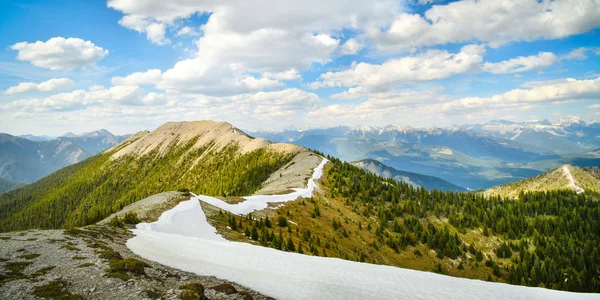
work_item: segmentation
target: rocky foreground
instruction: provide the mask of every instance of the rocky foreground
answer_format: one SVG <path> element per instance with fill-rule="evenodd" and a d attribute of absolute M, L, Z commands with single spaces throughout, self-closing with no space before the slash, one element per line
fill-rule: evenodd
<path fill-rule="evenodd" d="M 136 256 L 124 244 L 132 236 L 128 230 L 105 225 L 97 225 L 79 229 L 61 230 L 33 230 L 0 234 L 0 299 L 183 299 L 269 299 L 264 296 L 236 284 L 211 277 L 199 276 L 160 265 Z"/>

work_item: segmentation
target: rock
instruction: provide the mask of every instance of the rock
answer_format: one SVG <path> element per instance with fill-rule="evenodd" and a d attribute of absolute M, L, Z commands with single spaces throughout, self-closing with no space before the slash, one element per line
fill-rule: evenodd
<path fill-rule="evenodd" d="M 224 293 L 229 295 L 238 293 L 238 292 L 231 284 L 227 283 L 223 283 L 212 287 L 209 288 L 218 292 Z"/>
<path fill-rule="evenodd" d="M 90 292 L 94 292 L 96 289 L 96 287 L 94 287 L 90 289 Z"/>

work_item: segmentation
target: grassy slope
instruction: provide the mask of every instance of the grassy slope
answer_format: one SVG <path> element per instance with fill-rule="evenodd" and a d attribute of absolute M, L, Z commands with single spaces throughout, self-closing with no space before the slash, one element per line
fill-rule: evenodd
<path fill-rule="evenodd" d="M 193 148 L 195 139 L 185 145 L 178 147 L 172 146 L 164 156 L 154 151 L 140 157 L 130 155 L 113 160 L 109 157 L 127 143 L 90 158 L 85 161 L 60 170 L 35 183 L 0 196 L 0 231 L 7 231 L 34 228 L 55 228 L 88 225 L 98 221 L 129 204 L 146 197 L 164 191 L 185 188 L 209 195 L 243 195 L 251 193 L 259 189 L 262 182 L 274 171 L 290 160 L 289 156 L 260 149 L 244 155 L 239 155 L 237 145 L 230 145 L 218 152 L 210 150 L 210 145 L 200 148 Z"/>
<path fill-rule="evenodd" d="M 542 191 L 546 191 L 566 189 L 570 189 L 570 181 L 563 169 L 563 166 L 546 173 L 533 177 L 519 181 L 491 188 L 485 191 L 485 195 L 506 197 L 514 199 L 518 198 L 521 192 Z M 588 192 L 600 193 L 600 179 L 594 176 L 593 174 L 578 167 L 567 165 L 566 167 L 568 168 L 574 179 L 576 185 Z"/>
<path fill-rule="evenodd" d="M 330 192 L 315 193 L 312 199 L 290 202 L 275 210 L 268 209 L 254 214 L 256 218 L 269 217 L 272 223 L 270 230 L 278 236 L 280 228 L 285 242 L 291 237 L 296 248 L 302 243 L 303 253 L 310 255 L 325 256 L 426 271 L 438 272 L 438 264 L 441 265 L 442 272 L 453 276 L 486 280 L 489 274 L 496 281 L 506 282 L 506 278 L 492 275 L 492 269 L 475 260 L 473 255 L 469 254 L 463 270 L 457 269 L 461 259 L 453 260 L 446 257 L 441 259 L 437 257 L 437 253 L 426 245 L 418 243 L 397 253 L 382 242 L 376 234 L 378 220 L 359 214 L 353 207 L 346 205 L 346 199 L 339 195 L 332 197 Z M 511 264 L 509 259 L 498 259 L 493 251 L 504 239 L 492 236 L 487 237 L 482 234 L 482 230 L 472 230 L 462 234 L 448 224 L 447 220 L 429 217 L 429 221 L 441 227 L 447 226 L 452 234 L 457 233 L 466 244 L 472 243 L 476 249 L 480 249 L 485 255 L 496 260 L 501 267 Z M 253 221 L 240 217 L 235 219 L 243 225 L 234 231 L 227 227 L 229 215 L 225 213 L 220 214 L 208 205 L 203 204 L 210 221 L 226 239 L 261 244 L 244 235 L 245 228 L 251 228 Z M 319 182 L 322 191 L 330 188 L 328 176 L 324 176 Z M 279 227 L 276 220 L 280 217 L 287 218 L 289 227 Z M 315 205 L 319 207 L 320 216 L 313 216 Z M 333 225 L 334 220 L 341 222 L 341 227 L 335 229 Z M 326 165 L 324 174 L 329 174 L 332 165 Z M 308 229 L 311 233 L 311 238 L 306 239 L 304 233 Z M 386 234 L 392 236 L 397 235 L 389 229 Z M 318 250 L 311 252 L 312 246 Z M 425 227 L 427 222 L 420 221 Z"/>

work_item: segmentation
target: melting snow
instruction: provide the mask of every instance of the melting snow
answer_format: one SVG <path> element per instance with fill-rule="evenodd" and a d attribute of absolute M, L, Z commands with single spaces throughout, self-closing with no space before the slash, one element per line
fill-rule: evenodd
<path fill-rule="evenodd" d="M 247 214 L 251 212 L 264 209 L 268 207 L 268 203 L 281 203 L 295 200 L 299 197 L 310 198 L 316 185 L 315 180 L 319 179 L 322 175 L 324 166 L 327 162 L 327 158 L 323 160 L 314 170 L 312 177 L 309 179 L 307 188 L 300 188 L 302 189 L 295 188 L 293 193 L 281 195 L 267 195 L 247 196 L 242 198 L 246 200 L 236 204 L 231 204 L 227 203 L 222 200 L 213 197 L 202 195 L 195 195 L 199 200 L 207 203 L 226 211 L 236 214 Z"/>

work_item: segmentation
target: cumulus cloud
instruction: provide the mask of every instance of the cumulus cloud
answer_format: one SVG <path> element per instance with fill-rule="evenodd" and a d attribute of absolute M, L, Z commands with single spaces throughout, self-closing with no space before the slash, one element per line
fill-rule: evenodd
<path fill-rule="evenodd" d="M 368 30 L 366 36 L 375 40 L 378 49 L 386 51 L 459 42 L 467 42 L 475 40 L 488 42 L 493 46 L 515 41 L 531 41 L 539 39 L 557 39 L 585 32 L 600 25 L 600 1 L 596 0 L 583 1 L 573 0 L 560 1 L 512 0 L 484 0 L 478 1 L 469 0 L 453 2 L 443 5 L 434 5 L 424 13 L 423 17 L 417 14 L 402 13 L 398 15 L 389 28 L 383 30 L 375 27 Z"/>
<path fill-rule="evenodd" d="M 54 78 L 47 81 L 39 83 L 29 82 L 25 82 L 9 88 L 5 92 L 5 94 L 17 94 L 31 92 L 50 92 L 70 87 L 75 84 L 71 79 L 65 78 Z"/>
<path fill-rule="evenodd" d="M 177 37 L 184 36 L 194 36 L 198 35 L 198 31 L 197 33 L 192 27 L 188 26 L 185 26 L 181 28 L 176 34 Z"/>
<path fill-rule="evenodd" d="M 254 77 L 250 76 L 249 76 L 239 81 L 248 87 L 253 90 L 259 90 L 271 88 L 276 88 L 281 86 L 283 84 L 277 80 L 275 80 L 267 78 L 260 78 L 258 79 Z"/>
<path fill-rule="evenodd" d="M 125 77 L 112 77 L 111 81 L 113 85 L 146 85 L 155 84 L 159 82 L 162 76 L 161 70 L 157 69 L 151 69 L 145 72 L 136 72 L 129 75 Z"/>
<path fill-rule="evenodd" d="M 548 52 L 541 52 L 537 55 L 527 56 L 521 56 L 508 60 L 496 63 L 492 63 L 488 62 L 484 63 L 483 70 L 495 74 L 499 74 L 514 73 L 530 71 L 535 70 L 539 70 L 548 67 L 552 65 L 558 61 L 558 57 L 552 53 Z"/>
<path fill-rule="evenodd" d="M 543 103 L 558 103 L 568 101 L 600 98 L 600 77 L 593 79 L 585 80 L 567 79 L 550 83 L 534 85 L 529 89 L 516 89 L 497 95 L 490 97 L 468 97 L 445 103 L 440 107 L 445 111 L 475 111 L 483 109 L 505 108 L 520 107 Z"/>
<path fill-rule="evenodd" d="M 149 21 L 149 19 L 143 16 L 137 15 L 127 15 L 122 18 L 118 23 L 123 26 L 134 30 L 140 33 L 145 33 L 148 40 L 155 44 L 160 45 L 165 45 L 170 44 L 171 41 L 165 37 L 166 28 L 166 24 Z"/>
<path fill-rule="evenodd" d="M 300 74 L 294 69 L 291 69 L 286 71 L 280 72 L 274 72 L 276 73 L 270 72 L 264 72 L 261 77 L 267 78 L 284 81 L 301 80 L 302 80 L 302 78 Z"/>
<path fill-rule="evenodd" d="M 342 55 L 352 55 L 356 54 L 365 47 L 364 45 L 353 38 L 349 39 L 342 45 L 340 53 Z"/>
<path fill-rule="evenodd" d="M 502 112 L 524 110 L 542 106 L 553 105 L 570 101 L 576 101 L 600 98 L 600 78 L 587 80 L 567 79 L 534 83 L 531 88 L 511 90 L 501 94 L 493 95 L 489 97 L 468 97 L 457 99 L 432 91 L 421 92 L 409 91 L 373 93 L 357 88 L 351 89 L 344 93 L 338 94 L 338 99 L 350 99 L 354 97 L 366 97 L 365 101 L 358 103 L 337 104 L 324 106 L 307 113 L 307 117 L 315 121 L 314 125 L 325 124 L 342 124 L 355 125 L 368 123 L 383 125 L 397 123 L 399 119 L 417 124 L 429 118 L 428 125 L 432 122 L 440 123 L 441 119 L 452 118 L 459 120 L 466 118 L 474 118 L 479 115 L 487 115 L 493 118 L 497 112 Z M 598 108 L 593 105 L 587 108 Z"/>
<path fill-rule="evenodd" d="M 318 81 L 309 84 L 310 88 L 331 87 L 344 87 L 359 86 L 375 90 L 387 89 L 397 85 L 414 83 L 450 77 L 450 76 L 478 70 L 483 59 L 485 47 L 480 45 L 465 45 L 458 54 L 440 50 L 429 50 L 418 55 L 389 60 L 382 64 L 354 63 L 349 70 L 321 74 Z"/>
<path fill-rule="evenodd" d="M 17 100 L 1 106 L 3 110 L 12 111 L 18 111 L 28 113 L 61 112 L 80 110 L 99 105 L 125 105 L 132 106 L 155 105 L 172 105 L 176 100 L 161 94 L 153 93 L 147 93 L 141 88 L 137 86 L 114 86 L 108 89 L 100 86 L 91 86 L 88 91 L 82 90 L 77 90 L 70 92 L 57 94 L 41 99 L 37 98 L 33 99 Z"/>
<path fill-rule="evenodd" d="M 108 6 L 124 13 L 120 24 L 143 33 L 150 22 L 175 27 L 179 20 L 185 19 L 196 13 L 210 13 L 207 22 L 201 26 L 202 36 L 196 41 L 197 49 L 196 57 L 178 62 L 174 67 L 164 72 L 162 81 L 157 85 L 160 88 L 187 93 L 199 93 L 209 95 L 222 95 L 251 92 L 253 84 L 248 85 L 241 81 L 252 73 L 271 74 L 262 77 L 278 80 L 297 80 L 300 76 L 296 74 L 276 75 L 294 79 L 278 79 L 273 74 L 281 74 L 293 69 L 299 71 L 308 69 L 315 63 L 324 64 L 330 61 L 333 55 L 340 47 L 340 40 L 334 36 L 333 32 L 346 28 L 359 30 L 371 26 L 382 26 L 391 21 L 400 7 L 400 0 L 382 0 L 375 3 L 358 0 L 305 1 L 299 2 L 290 1 L 258 0 L 249 5 L 243 5 L 238 1 L 210 1 L 192 2 L 184 0 L 158 1 L 109 0 Z M 362 46 L 356 42 L 350 41 L 345 44 L 343 51 L 357 52 Z M 179 29 L 182 34 L 189 31 L 184 27 Z"/>
<path fill-rule="evenodd" d="M 26 61 L 35 66 L 46 68 L 52 70 L 71 70 L 77 68 L 96 65 L 94 64 L 108 55 L 109 51 L 97 46 L 90 41 L 85 41 L 78 38 L 72 38 L 54 37 L 45 42 L 39 41 L 34 43 L 22 42 L 12 45 L 11 49 L 18 51 L 17 59 L 21 61 Z"/>

